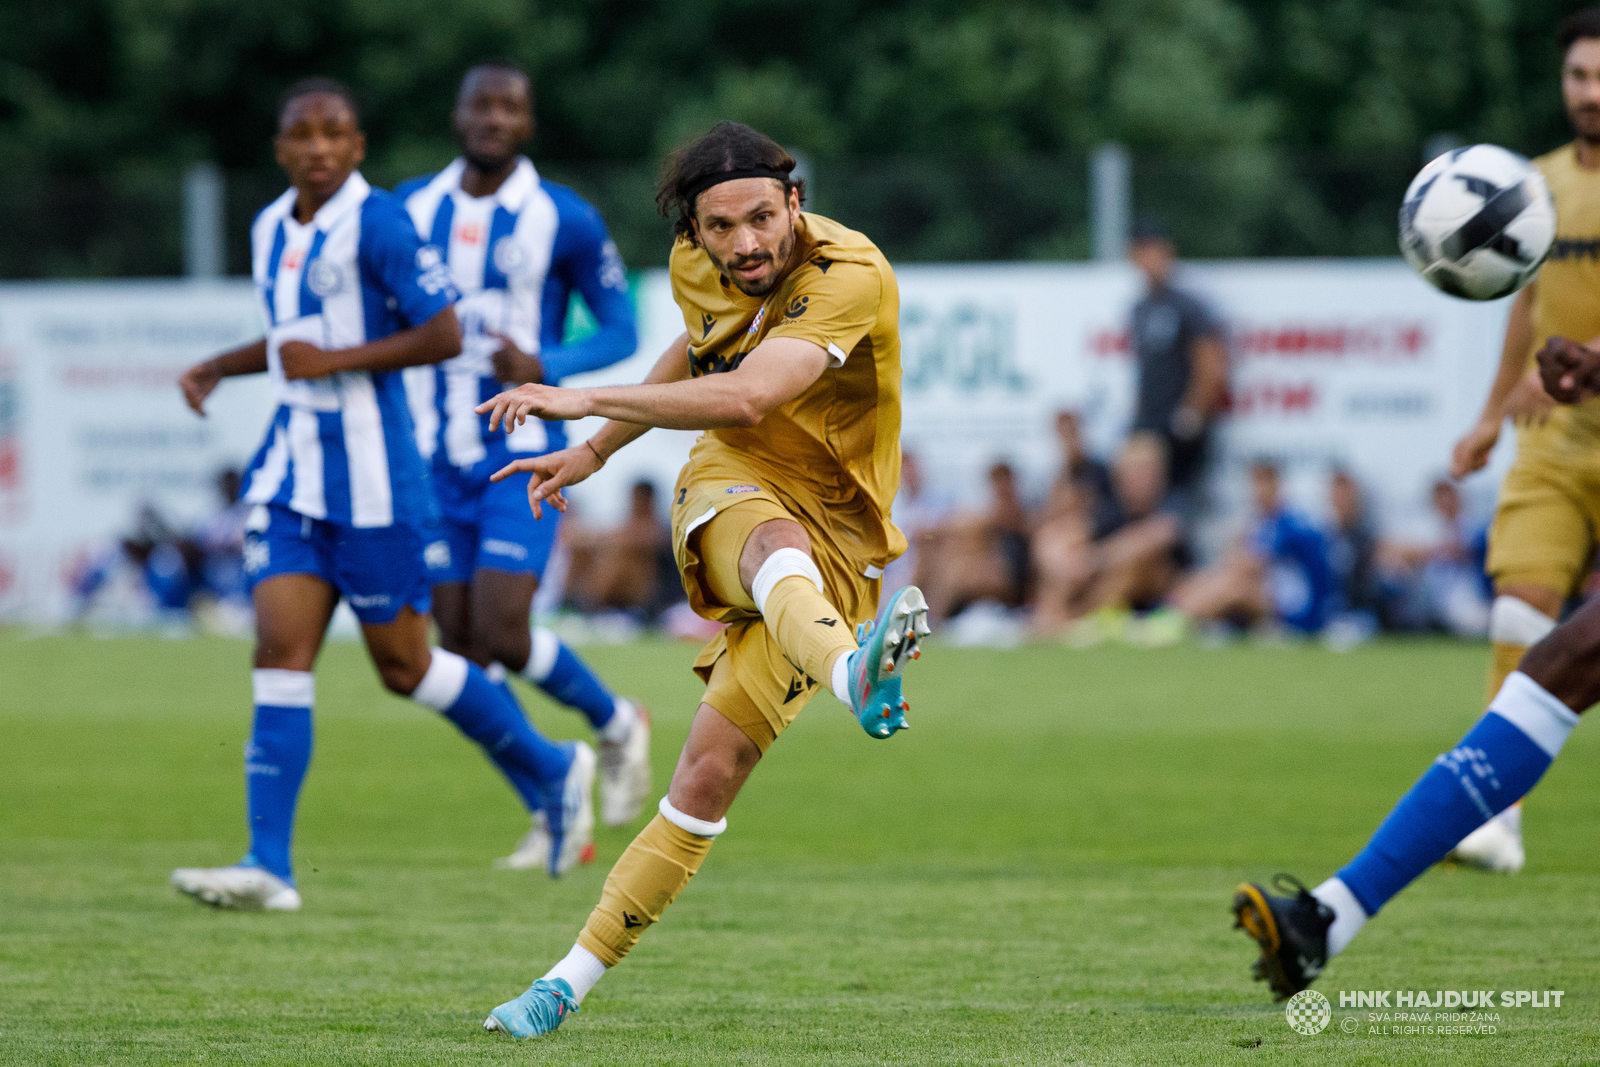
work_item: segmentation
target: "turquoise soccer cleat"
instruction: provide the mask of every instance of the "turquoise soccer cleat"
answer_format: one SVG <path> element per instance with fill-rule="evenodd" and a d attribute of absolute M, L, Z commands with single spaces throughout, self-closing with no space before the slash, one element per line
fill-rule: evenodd
<path fill-rule="evenodd" d="M 916 586 L 907 586 L 893 595 L 881 610 L 875 623 L 862 623 L 858 628 L 857 639 L 861 646 L 846 663 L 853 712 L 869 736 L 883 740 L 908 727 L 903 713 L 910 709 L 901 692 L 902 668 L 906 662 L 920 657 L 920 639 L 931 632 L 927 622 L 927 606 L 924 596 Z"/>
<path fill-rule="evenodd" d="M 499 1031 L 518 1038 L 533 1038 L 552 1032 L 558 1028 L 568 1012 L 576 1012 L 580 1009 L 570 986 L 564 979 L 539 979 L 520 996 L 495 1008 L 483 1024 L 485 1030 L 492 1032 Z"/>

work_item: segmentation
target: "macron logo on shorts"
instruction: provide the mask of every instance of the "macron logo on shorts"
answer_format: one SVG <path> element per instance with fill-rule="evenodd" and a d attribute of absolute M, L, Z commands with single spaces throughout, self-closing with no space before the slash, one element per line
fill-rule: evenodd
<path fill-rule="evenodd" d="M 451 564 L 451 554 L 448 542 L 441 540 L 427 545 L 424 550 L 424 566 L 431 570 L 439 570 L 448 569 Z"/>
<path fill-rule="evenodd" d="M 347 598 L 353 608 L 362 609 L 374 608 L 387 606 L 391 601 L 391 597 L 387 594 L 364 595 L 356 594 L 349 594 Z"/>
<path fill-rule="evenodd" d="M 246 539 L 242 554 L 242 560 L 244 568 L 248 573 L 256 573 L 266 568 L 270 562 L 270 543 L 254 537 Z"/>
<path fill-rule="evenodd" d="M 498 555 L 520 560 L 528 559 L 529 551 L 522 545 L 505 540 L 489 538 L 481 542 L 481 550 L 486 554 Z"/>

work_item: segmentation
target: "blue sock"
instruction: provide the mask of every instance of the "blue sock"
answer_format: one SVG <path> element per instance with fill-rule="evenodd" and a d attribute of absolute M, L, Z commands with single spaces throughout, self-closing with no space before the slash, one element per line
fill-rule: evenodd
<path fill-rule="evenodd" d="M 598 732 L 609 723 L 616 711 L 616 698 L 585 663 L 549 630 L 538 626 L 532 633 L 532 650 L 528 662 L 521 672 L 525 678 L 555 700 L 582 713 Z"/>
<path fill-rule="evenodd" d="M 537 782 L 551 783 L 564 778 L 571 765 L 571 754 L 534 731 L 519 706 L 475 664 L 443 649 L 433 648 L 431 665 L 412 698 L 441 712 L 467 736 L 478 743 L 498 766 L 508 765 Z"/>
<path fill-rule="evenodd" d="M 291 845 L 298 795 L 310 760 L 313 734 L 311 710 L 314 700 L 314 681 L 311 672 L 259 669 L 253 672 L 255 710 L 251 737 L 245 748 L 245 770 L 251 849 L 242 863 L 259 866 L 292 884 Z"/>
<path fill-rule="evenodd" d="M 1523 797 L 1541 777 L 1559 751 L 1579 717 L 1525 674 L 1512 673 L 1488 710 L 1453 750 L 1436 758 L 1433 765 L 1391 811 L 1365 848 L 1337 874 L 1369 917 L 1476 828 Z"/>
<path fill-rule="evenodd" d="M 506 758 L 503 753 L 487 752 L 490 758 L 500 770 L 519 796 L 530 813 L 540 809 L 545 801 L 537 779 L 522 770 L 515 762 Z M 507 700 L 518 708 L 520 714 L 526 715 L 506 678 L 505 668 L 497 663 L 492 663 L 485 670 L 486 677 L 501 690 Z"/>

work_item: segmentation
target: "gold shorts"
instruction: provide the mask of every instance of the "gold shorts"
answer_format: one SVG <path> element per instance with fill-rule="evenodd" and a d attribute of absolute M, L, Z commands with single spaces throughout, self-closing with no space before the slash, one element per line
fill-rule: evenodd
<path fill-rule="evenodd" d="M 739 580 L 739 559 L 749 535 L 767 520 L 788 519 L 801 524 L 810 539 L 812 557 L 823 576 L 826 596 L 851 628 L 874 616 L 881 588 L 881 569 L 872 566 L 865 550 L 847 551 L 842 545 L 870 545 L 874 519 L 867 507 L 821 509 L 769 479 L 762 480 L 725 462 L 698 466 L 692 461 L 683 471 L 674 490 L 671 514 L 674 551 L 691 607 L 701 616 L 729 624 L 699 653 L 693 669 L 709 685 L 703 700 L 742 730 L 763 753 L 828 679 L 812 679 L 787 659 Z"/>
<path fill-rule="evenodd" d="M 1566 597 L 1577 591 L 1592 565 L 1597 533 L 1600 528 L 1600 465 L 1593 470 L 1524 458 L 1520 454 L 1501 487 L 1499 502 L 1490 534 L 1486 568 L 1498 588 L 1527 584 L 1540 586 Z"/>

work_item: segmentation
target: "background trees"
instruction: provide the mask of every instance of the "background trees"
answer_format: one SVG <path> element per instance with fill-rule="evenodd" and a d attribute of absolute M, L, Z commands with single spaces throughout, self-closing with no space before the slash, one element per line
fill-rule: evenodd
<path fill-rule="evenodd" d="M 282 0 L 263 6 L 220 0 L 13 0 L 0 7 L 0 221 L 61 217 L 60 198 L 79 190 L 78 222 L 97 197 L 114 223 L 116 196 L 161 200 L 184 164 L 212 159 L 230 172 L 241 218 L 275 182 L 268 139 L 279 91 L 296 76 L 324 72 L 352 82 L 367 104 L 371 177 L 384 184 L 437 167 L 452 154 L 446 121 L 459 71 L 477 58 L 509 57 L 537 77 L 540 166 L 572 181 L 610 211 L 632 261 L 657 257 L 665 239 L 638 203 L 662 151 L 721 116 L 752 122 L 813 159 L 819 210 L 882 212 L 909 198 L 908 216 L 882 222 L 904 257 L 1072 256 L 1087 252 L 1082 216 L 1085 152 L 1106 139 L 1131 146 L 1140 207 L 1160 208 L 1194 251 L 1212 254 L 1390 251 L 1394 200 L 1433 134 L 1540 152 L 1567 138 L 1557 88 L 1556 22 L 1575 5 L 1547 0 L 1124 0 L 1118 3 L 889 0 L 868 4 L 834 0 L 455 0 L 449 6 L 412 0 Z M 73 251 L 22 271 L 0 251 L 0 273 L 121 272 L 126 266 Z M 1005 213 L 984 200 L 1012 201 L 1026 218 L 1008 226 Z M 171 259 L 152 245 L 145 258 Z"/>

